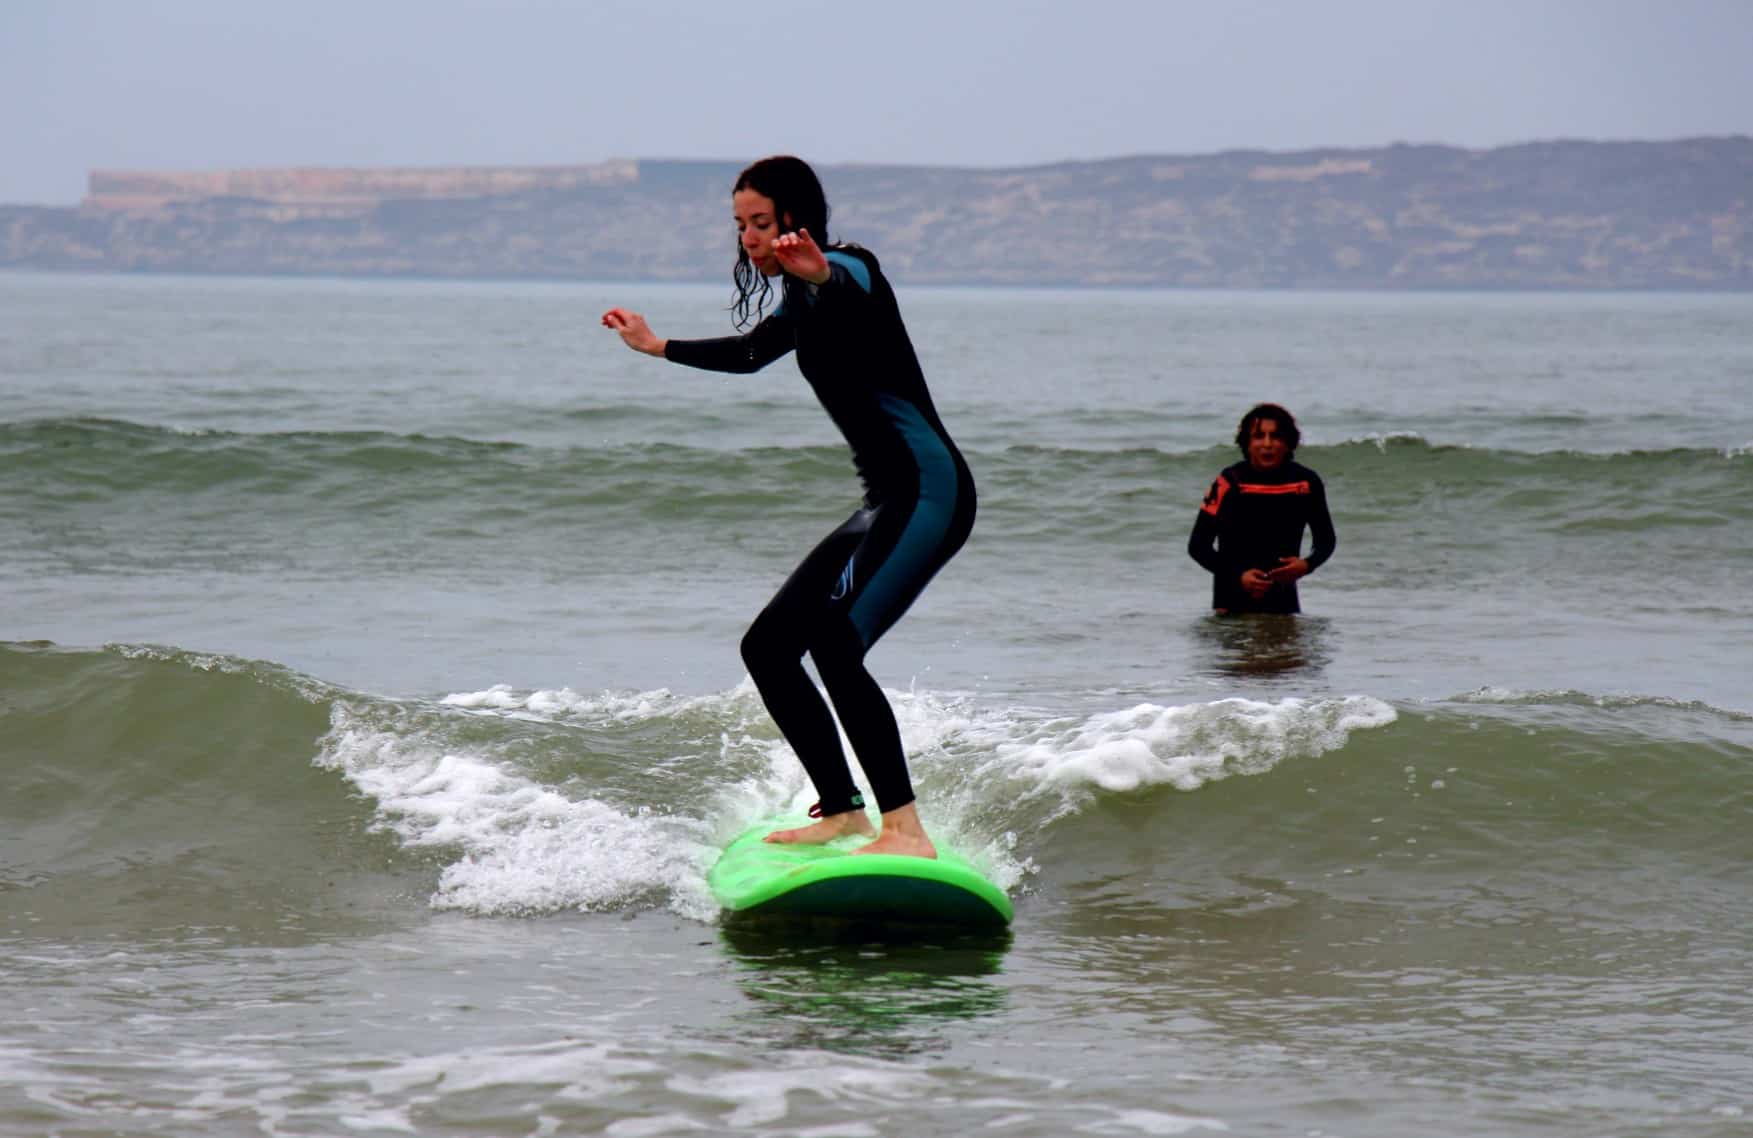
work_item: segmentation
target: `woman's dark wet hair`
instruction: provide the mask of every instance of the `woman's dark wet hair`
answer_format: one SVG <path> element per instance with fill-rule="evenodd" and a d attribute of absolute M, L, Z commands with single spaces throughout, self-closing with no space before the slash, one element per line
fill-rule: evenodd
<path fill-rule="evenodd" d="M 786 154 L 761 159 L 742 170 L 733 186 L 733 193 L 750 189 L 773 200 L 781 233 L 807 229 L 817 245 L 825 249 L 829 247 L 828 226 L 830 211 L 823 188 L 813 169 L 801 159 Z M 771 296 L 770 282 L 749 259 L 739 237 L 733 279 L 737 294 L 732 307 L 738 329 L 760 319 Z"/>
<path fill-rule="evenodd" d="M 1291 413 L 1281 406 L 1274 403 L 1262 403 L 1255 406 L 1246 413 L 1239 424 L 1235 441 L 1244 459 L 1248 458 L 1248 441 L 1257 422 L 1264 420 L 1271 420 L 1277 423 L 1279 436 L 1287 448 L 1287 457 L 1293 457 L 1300 440 L 1300 431 Z"/>

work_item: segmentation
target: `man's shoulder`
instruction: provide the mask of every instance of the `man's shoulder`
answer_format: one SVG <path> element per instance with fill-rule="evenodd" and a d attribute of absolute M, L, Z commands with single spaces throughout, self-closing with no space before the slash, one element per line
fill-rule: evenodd
<path fill-rule="evenodd" d="M 1231 464 L 1219 471 L 1212 481 L 1201 503 L 1201 512 L 1216 518 L 1223 509 L 1225 500 L 1235 488 L 1241 484 L 1243 474 L 1248 468 L 1245 462 Z"/>

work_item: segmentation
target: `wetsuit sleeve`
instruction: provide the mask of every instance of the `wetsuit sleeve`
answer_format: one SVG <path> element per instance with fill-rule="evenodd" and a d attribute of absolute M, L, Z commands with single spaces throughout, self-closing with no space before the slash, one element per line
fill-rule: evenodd
<path fill-rule="evenodd" d="M 830 250 L 825 255 L 830 274 L 828 280 L 818 285 L 808 285 L 810 301 L 823 318 L 831 320 L 858 319 L 860 313 L 865 312 L 874 294 L 873 271 L 865 262 L 852 254 L 838 250 Z"/>
<path fill-rule="evenodd" d="M 795 331 L 790 318 L 781 310 L 766 318 L 745 335 L 697 340 L 668 339 L 664 351 L 665 358 L 673 362 L 706 370 L 744 374 L 760 370 L 795 347 Z"/>
<path fill-rule="evenodd" d="M 825 256 L 830 272 L 829 280 L 816 287 L 823 293 L 843 292 L 855 296 L 862 295 L 869 296 L 872 292 L 872 279 L 870 267 L 851 254 L 832 249 Z"/>
<path fill-rule="evenodd" d="M 1214 480 L 1197 515 L 1188 544 L 1189 555 L 1199 564 L 1214 575 L 1223 572 L 1227 566 L 1216 548 L 1216 540 L 1220 532 L 1219 511 L 1225 494 L 1229 488 L 1229 483 L 1222 474 Z"/>
<path fill-rule="evenodd" d="M 1312 551 L 1306 559 L 1311 572 L 1329 559 L 1336 550 L 1337 541 L 1335 528 L 1331 518 L 1323 483 L 1320 478 L 1311 472 L 1309 479 L 1312 491 L 1309 511 L 1309 523 L 1312 540 Z"/>

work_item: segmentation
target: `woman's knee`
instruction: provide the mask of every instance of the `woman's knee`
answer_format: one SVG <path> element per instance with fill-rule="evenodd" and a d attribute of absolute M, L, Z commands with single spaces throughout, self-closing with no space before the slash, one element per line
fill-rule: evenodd
<path fill-rule="evenodd" d="M 809 646 L 809 652 L 825 682 L 832 682 L 832 678 L 842 676 L 853 677 L 865 674 L 864 663 L 866 649 L 856 629 L 849 620 L 831 621 L 817 630 Z"/>
<path fill-rule="evenodd" d="M 764 611 L 744 634 L 740 646 L 743 661 L 752 675 L 758 675 L 775 666 L 791 666 L 801 661 L 806 646 L 768 611 Z"/>

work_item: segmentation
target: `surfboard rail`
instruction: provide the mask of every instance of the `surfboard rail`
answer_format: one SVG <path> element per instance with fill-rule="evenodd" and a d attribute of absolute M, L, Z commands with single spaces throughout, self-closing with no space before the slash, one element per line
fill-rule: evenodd
<path fill-rule="evenodd" d="M 992 928 L 1007 926 L 1015 913 L 1008 897 L 963 857 L 939 843 L 937 859 L 887 854 L 851 855 L 867 839 L 845 838 L 823 845 L 765 843 L 766 833 L 802 823 L 779 821 L 753 827 L 735 838 L 708 872 L 707 880 L 716 900 L 730 913 L 769 916 L 832 917 L 890 922 Z"/>

